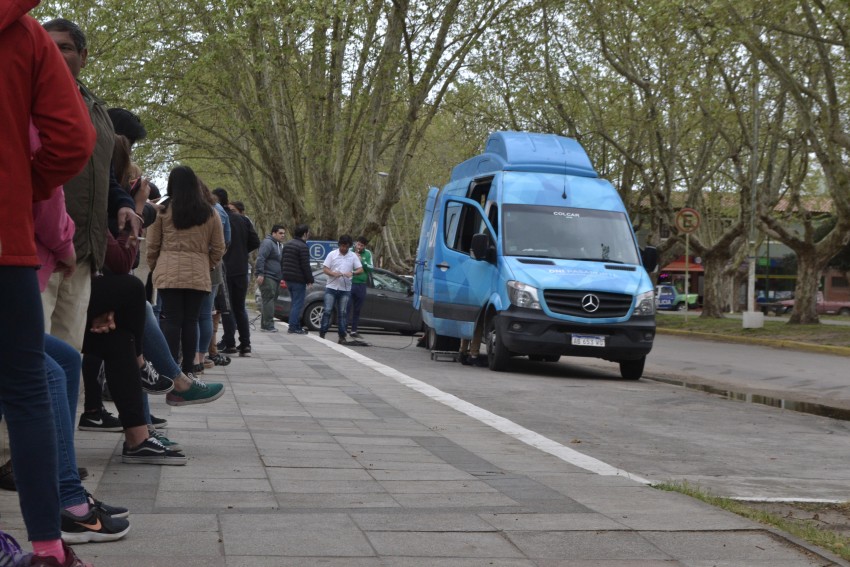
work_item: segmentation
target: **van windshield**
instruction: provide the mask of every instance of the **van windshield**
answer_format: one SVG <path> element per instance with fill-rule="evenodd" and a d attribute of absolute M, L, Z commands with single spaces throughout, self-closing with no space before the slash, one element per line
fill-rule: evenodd
<path fill-rule="evenodd" d="M 638 253 L 628 218 L 621 212 L 574 208 L 527 205 L 505 205 L 503 211 L 503 251 L 506 256 L 524 256 L 631 264 L 640 264 Z"/>

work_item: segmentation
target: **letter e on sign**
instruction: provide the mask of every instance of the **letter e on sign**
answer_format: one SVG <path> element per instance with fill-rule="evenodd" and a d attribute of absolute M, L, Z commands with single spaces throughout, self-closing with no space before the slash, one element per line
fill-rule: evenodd
<path fill-rule="evenodd" d="M 701 218 L 699 212 L 692 208 L 683 208 L 677 212 L 675 219 L 675 224 L 678 230 L 683 233 L 692 233 L 699 227 Z"/>

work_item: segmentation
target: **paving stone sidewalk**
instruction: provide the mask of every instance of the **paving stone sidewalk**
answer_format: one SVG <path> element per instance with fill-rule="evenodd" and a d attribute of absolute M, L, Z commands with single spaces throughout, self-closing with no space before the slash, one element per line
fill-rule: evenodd
<path fill-rule="evenodd" d="M 78 461 L 92 472 L 86 486 L 105 502 L 131 507 L 132 532 L 123 541 L 77 546 L 78 555 L 100 567 L 458 566 L 524 567 L 529 566 L 722 566 L 777 567 L 841 564 L 763 527 L 676 493 L 662 492 L 623 477 L 599 475 L 580 469 L 458 412 L 343 354 L 344 348 L 311 336 L 288 335 L 254 333 L 252 355 L 206 372 L 205 380 L 227 382 L 227 393 L 214 404 L 171 408 L 161 398 L 151 397 L 152 412 L 169 420 L 168 436 L 182 444 L 190 460 L 185 468 L 121 464 L 119 434 L 77 432 Z M 2 528 L 25 540 L 14 493 L 0 493 Z"/>

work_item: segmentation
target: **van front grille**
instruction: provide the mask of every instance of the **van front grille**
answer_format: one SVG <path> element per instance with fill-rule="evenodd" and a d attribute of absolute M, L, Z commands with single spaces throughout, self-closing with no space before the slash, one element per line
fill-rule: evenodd
<path fill-rule="evenodd" d="M 554 290 L 550 289 L 543 292 L 544 300 L 551 311 L 559 314 L 589 318 L 616 318 L 626 316 L 632 304 L 633 296 L 626 294 L 579 290 Z M 596 310 L 592 309 L 594 304 L 598 304 Z M 583 306 L 588 305 L 588 310 Z"/>

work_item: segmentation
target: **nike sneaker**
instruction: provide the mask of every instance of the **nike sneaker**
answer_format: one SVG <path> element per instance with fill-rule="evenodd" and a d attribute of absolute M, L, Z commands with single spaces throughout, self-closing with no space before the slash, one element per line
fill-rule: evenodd
<path fill-rule="evenodd" d="M 115 541 L 124 537 L 130 530 L 130 525 L 128 519 L 109 516 L 100 508 L 93 506 L 87 515 L 80 517 L 74 515 L 67 510 L 61 510 L 61 539 L 68 544 L 75 544 L 93 542 L 102 542 Z"/>
<path fill-rule="evenodd" d="M 120 420 L 104 408 L 91 412 L 86 412 L 82 413 L 79 420 L 78 429 L 85 431 L 97 431 L 120 432 L 123 430 Z"/>

